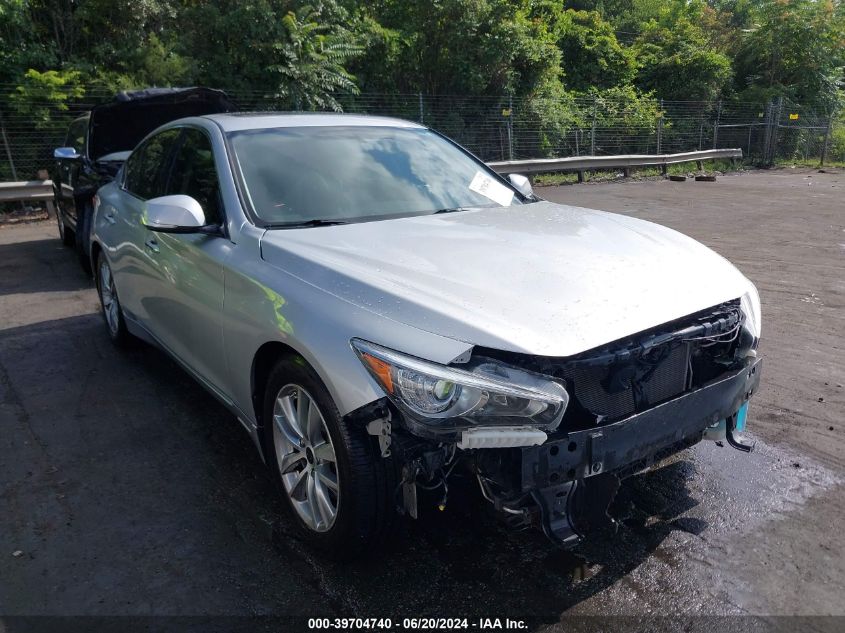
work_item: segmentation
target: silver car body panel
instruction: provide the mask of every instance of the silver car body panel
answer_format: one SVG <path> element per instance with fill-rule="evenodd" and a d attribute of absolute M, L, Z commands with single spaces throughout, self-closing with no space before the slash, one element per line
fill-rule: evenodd
<path fill-rule="evenodd" d="M 374 313 L 428 331 L 480 346 L 539 355 L 567 357 L 741 296 L 750 283 L 727 261 L 694 240 L 665 227 L 626 216 L 544 202 L 516 207 L 475 210 L 331 227 L 315 231 L 271 231 L 263 238 L 263 259 Z"/>
<path fill-rule="evenodd" d="M 405 121 L 364 116 L 306 115 L 214 115 L 175 121 L 155 131 L 187 125 L 204 130 L 211 139 L 226 216 L 225 236 L 153 233 L 141 223 L 146 203 L 121 188 L 121 176 L 98 191 L 92 242 L 107 255 L 130 329 L 162 347 L 237 415 L 259 444 L 252 381 L 253 364 L 259 349 L 268 344 L 284 344 L 302 356 L 321 376 L 342 415 L 384 396 L 350 347 L 351 338 L 360 338 L 435 362 L 447 363 L 466 358 L 475 345 L 556 357 L 574 354 L 741 296 L 752 285 L 726 260 L 692 239 L 661 226 L 623 216 L 543 202 L 528 205 L 313 228 L 266 230 L 250 223 L 236 189 L 223 133 L 230 130 L 300 125 L 419 126 Z"/>

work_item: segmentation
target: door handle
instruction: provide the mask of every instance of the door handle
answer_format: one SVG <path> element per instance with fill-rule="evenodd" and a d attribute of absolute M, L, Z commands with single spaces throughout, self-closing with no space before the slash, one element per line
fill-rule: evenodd
<path fill-rule="evenodd" d="M 159 247 L 158 243 L 154 237 L 150 237 L 145 241 L 145 245 L 152 251 L 156 253 L 159 252 Z"/>
<path fill-rule="evenodd" d="M 116 220 L 113 212 L 109 211 L 104 214 L 104 218 L 111 224 L 115 224 Z"/>

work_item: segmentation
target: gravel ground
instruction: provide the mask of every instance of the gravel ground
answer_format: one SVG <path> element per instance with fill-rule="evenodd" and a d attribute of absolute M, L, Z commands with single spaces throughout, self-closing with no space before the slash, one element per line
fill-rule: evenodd
<path fill-rule="evenodd" d="M 146 347 L 122 354 L 110 346 L 97 312 L 97 297 L 71 251 L 60 247 L 54 222 L 0 228 L 0 631 L 32 630 L 54 621 L 13 616 L 237 616 L 227 627 L 280 628 L 277 620 L 245 620 L 242 616 L 400 617 L 418 615 L 527 618 L 529 630 L 578 628 L 575 616 L 763 616 L 767 619 L 691 619 L 690 631 L 738 625 L 793 628 L 794 621 L 770 616 L 845 616 L 845 388 L 845 265 L 845 173 L 785 170 L 719 177 L 718 183 L 635 182 L 543 188 L 540 195 L 555 201 L 636 215 L 687 232 L 732 260 L 759 286 L 763 303 L 763 383 L 751 406 L 750 428 L 759 450 L 749 456 L 708 443 L 682 453 L 663 467 L 625 481 L 613 509 L 623 525 L 616 535 L 597 535 L 570 553 L 557 551 L 535 533 L 510 533 L 486 515 L 472 487 L 457 481 L 446 512 L 428 511 L 393 545 L 360 563 L 339 565 L 320 560 L 290 536 L 268 474 L 237 422 L 161 353 Z M 800 620 L 804 630 L 842 630 L 843 619 Z M 160 630 L 166 619 L 117 620 L 124 631 L 133 623 Z M 215 620 L 181 620 L 174 627 L 210 630 Z M 619 626 L 634 626 L 638 619 L 613 621 Z"/>

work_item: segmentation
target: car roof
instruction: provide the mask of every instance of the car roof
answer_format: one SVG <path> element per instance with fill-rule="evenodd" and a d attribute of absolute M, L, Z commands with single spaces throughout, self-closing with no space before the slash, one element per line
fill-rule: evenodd
<path fill-rule="evenodd" d="M 317 113 L 253 112 L 234 112 L 208 115 L 201 117 L 215 121 L 225 132 L 245 130 L 290 127 L 351 126 L 376 127 L 424 128 L 424 126 L 413 122 L 395 118 L 356 114 Z"/>

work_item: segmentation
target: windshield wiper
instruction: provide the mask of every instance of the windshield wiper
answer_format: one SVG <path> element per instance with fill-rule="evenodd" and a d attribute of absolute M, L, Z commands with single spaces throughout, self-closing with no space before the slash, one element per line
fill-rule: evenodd
<path fill-rule="evenodd" d="M 308 220 L 292 222 L 277 223 L 266 225 L 265 228 L 270 229 L 299 228 L 324 226 L 341 225 L 348 224 L 348 222 L 343 220 L 319 219 L 312 219 Z"/>
<path fill-rule="evenodd" d="M 433 214 L 442 214 L 455 212 L 464 211 L 469 209 L 472 207 L 454 207 L 452 208 L 445 208 L 434 211 Z"/>

